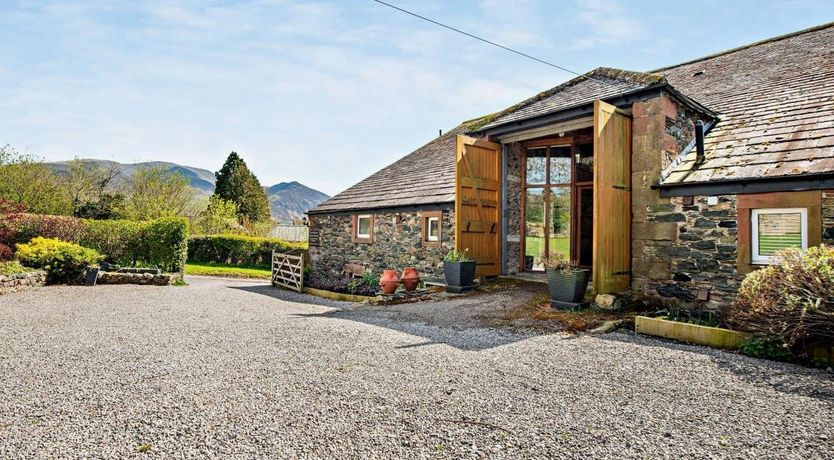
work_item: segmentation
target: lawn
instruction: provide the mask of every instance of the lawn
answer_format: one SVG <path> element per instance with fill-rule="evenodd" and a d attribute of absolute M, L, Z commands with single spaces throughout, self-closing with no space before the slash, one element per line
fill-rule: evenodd
<path fill-rule="evenodd" d="M 242 267 L 233 265 L 213 263 L 186 263 L 185 272 L 188 275 L 219 276 L 241 278 L 248 278 L 271 279 L 271 270 L 260 267 Z"/>
<path fill-rule="evenodd" d="M 567 237 L 550 237 L 550 253 L 557 252 L 567 257 L 570 255 L 570 239 Z M 544 237 L 539 237 L 529 236 L 525 238 L 526 249 L 525 253 L 529 255 L 532 254 L 543 254 L 544 250 Z"/>

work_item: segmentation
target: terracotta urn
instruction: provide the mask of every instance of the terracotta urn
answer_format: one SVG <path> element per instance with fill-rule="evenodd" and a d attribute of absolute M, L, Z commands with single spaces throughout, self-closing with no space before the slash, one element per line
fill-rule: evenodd
<path fill-rule="evenodd" d="M 414 291 L 417 287 L 420 280 L 419 275 L 416 269 L 412 267 L 409 267 L 404 270 L 402 274 L 401 279 L 406 291 Z"/>
<path fill-rule="evenodd" d="M 393 294 L 396 290 L 399 283 L 399 279 L 395 270 L 384 270 L 380 280 L 379 284 L 385 294 Z"/>

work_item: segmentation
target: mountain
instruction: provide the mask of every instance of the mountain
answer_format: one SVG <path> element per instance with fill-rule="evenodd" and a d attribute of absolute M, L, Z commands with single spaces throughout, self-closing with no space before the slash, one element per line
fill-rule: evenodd
<path fill-rule="evenodd" d="M 301 219 L 306 211 L 314 207 L 320 203 L 330 198 L 329 196 L 321 192 L 308 187 L 296 181 L 284 182 L 266 188 L 267 193 L 270 203 L 272 217 L 283 222 L 287 222 L 297 219 Z"/>
<path fill-rule="evenodd" d="M 265 187 L 271 207 L 272 218 L 282 222 L 290 222 L 295 219 L 301 219 L 305 212 L 327 199 L 328 195 L 308 187 L 296 181 L 279 183 L 269 187 Z M 196 189 L 199 195 L 206 196 L 210 195 L 214 192 L 215 182 L 215 174 L 209 170 L 167 162 L 156 161 L 125 164 L 107 160 L 81 159 L 81 161 L 117 171 L 116 183 L 123 182 L 129 180 L 137 169 L 144 167 L 166 167 L 173 171 L 178 171 L 191 182 L 192 187 Z M 58 174 L 64 173 L 69 169 L 70 161 L 46 163 Z"/>

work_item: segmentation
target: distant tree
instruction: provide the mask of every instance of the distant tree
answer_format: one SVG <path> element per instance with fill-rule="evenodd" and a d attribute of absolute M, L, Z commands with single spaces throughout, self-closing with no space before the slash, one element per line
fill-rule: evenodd
<path fill-rule="evenodd" d="M 101 220 L 116 219 L 123 219 L 126 205 L 126 196 L 122 193 L 102 193 L 95 201 L 75 202 L 73 214 L 76 217 Z"/>
<path fill-rule="evenodd" d="M 149 166 L 137 169 L 124 190 L 126 198 L 124 214 L 128 218 L 134 220 L 147 220 L 161 217 L 186 215 L 195 197 L 195 191 L 186 177 L 178 171 L 174 171 L 162 166 Z"/>
<path fill-rule="evenodd" d="M 108 193 L 107 190 L 112 189 L 114 180 L 119 173 L 117 167 L 105 167 L 95 163 L 82 161 L 77 158 L 70 162 L 67 171 L 59 176 L 61 187 L 69 197 L 73 206 L 73 216 L 96 219 L 115 219 L 120 218 L 124 207 L 125 197 L 123 193 Z"/>
<path fill-rule="evenodd" d="M 251 172 L 241 157 L 235 152 L 231 152 L 221 169 L 215 173 L 216 179 L 214 196 L 235 203 L 238 208 L 238 219 L 241 223 L 245 221 L 262 222 L 270 219 L 270 205 L 265 191 L 255 175 Z"/>
<path fill-rule="evenodd" d="M 65 191 L 61 188 L 59 179 L 49 166 L 33 156 L 21 154 L 7 146 L 0 148 L 0 197 L 13 204 L 24 206 L 29 212 L 45 214 L 69 214 L 72 210 L 72 203 Z"/>
<path fill-rule="evenodd" d="M 238 222 L 238 207 L 234 202 L 225 200 L 216 196 L 211 196 L 207 208 L 199 214 L 193 223 L 193 233 L 205 234 L 238 233 L 243 229 Z"/>

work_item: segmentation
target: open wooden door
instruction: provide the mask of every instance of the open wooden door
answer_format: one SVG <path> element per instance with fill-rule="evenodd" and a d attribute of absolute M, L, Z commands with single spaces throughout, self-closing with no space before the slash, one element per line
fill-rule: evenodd
<path fill-rule="evenodd" d="M 593 288 L 596 293 L 608 293 L 629 290 L 631 267 L 631 117 L 619 109 L 612 105 L 596 100 L 594 104 L 594 185 L 593 256 Z"/>
<path fill-rule="evenodd" d="M 458 250 L 467 252 L 468 256 L 477 262 L 476 276 L 496 276 L 501 274 L 501 204 L 501 146 L 495 143 L 458 134 L 456 147 L 455 228 L 455 245 Z"/>

